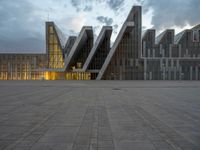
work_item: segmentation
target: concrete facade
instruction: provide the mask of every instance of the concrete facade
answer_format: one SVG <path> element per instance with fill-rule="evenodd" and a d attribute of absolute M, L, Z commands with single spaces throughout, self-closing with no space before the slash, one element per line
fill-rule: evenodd
<path fill-rule="evenodd" d="M 194 39 L 195 29 L 200 29 L 198 25 L 193 29 L 186 30 L 174 36 L 174 30 L 167 30 L 162 33 L 155 39 L 155 30 L 147 30 L 143 37 L 142 42 L 143 50 L 142 59 L 144 59 L 144 79 L 147 80 L 199 80 L 200 78 L 199 74 L 200 70 L 200 44 L 199 39 Z"/>

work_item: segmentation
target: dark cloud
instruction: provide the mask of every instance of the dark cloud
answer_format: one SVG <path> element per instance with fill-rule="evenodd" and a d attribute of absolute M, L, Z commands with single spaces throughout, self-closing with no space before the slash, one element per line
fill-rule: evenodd
<path fill-rule="evenodd" d="M 124 3 L 124 0 L 107 0 L 107 3 L 109 7 L 115 11 L 116 11 L 122 7 Z"/>
<path fill-rule="evenodd" d="M 40 10 L 31 3 L 33 1 L 23 0 L 0 0 L 0 52 L 38 52 L 45 51 L 45 20 L 41 18 Z M 152 23 L 156 29 L 160 30 L 168 28 L 172 28 L 174 26 L 183 27 L 188 24 L 193 25 L 200 23 L 200 16 L 199 18 L 200 11 L 200 7 L 199 0 L 158 0 L 132 0 L 138 4 L 143 6 L 143 14 L 151 10 L 153 11 Z M 98 7 L 98 4 L 103 3 L 115 12 L 123 14 L 122 9 L 126 9 L 124 6 L 125 0 L 71 0 L 72 6 L 78 10 L 76 11 L 92 11 L 93 7 Z M 108 17 L 100 16 L 96 18 L 101 24 L 108 25 L 113 25 L 113 19 Z M 53 7 L 48 9 L 52 14 L 56 14 L 57 12 L 56 8 Z M 121 24 L 114 24 L 113 28 L 114 32 L 118 30 Z M 59 0 L 63 6 L 63 7 L 67 7 L 66 2 L 64 6 L 63 0 Z M 66 31 L 71 34 L 78 34 L 73 31 Z M 44 18 L 48 16 L 46 11 L 45 14 L 43 9 L 43 14 L 47 15 L 42 17 Z M 62 24 L 64 24 L 70 21 L 67 21 Z M 144 26 L 143 29 L 147 29 Z"/>
<path fill-rule="evenodd" d="M 188 24 L 193 25 L 200 23 L 200 5 L 199 0 L 159 0 L 159 2 L 156 0 L 147 0 L 144 4 L 143 10 L 144 9 L 148 10 L 151 9 L 153 10 L 153 14 L 152 23 L 154 26 L 154 28 L 156 28 L 159 30 L 166 28 L 169 28 L 173 26 L 183 27 Z"/>
<path fill-rule="evenodd" d="M 80 0 L 71 0 L 72 7 L 73 6 L 77 8 L 79 6 L 80 2 Z"/>
<path fill-rule="evenodd" d="M 81 11 L 80 10 L 80 6 L 79 8 L 80 4 L 80 0 L 71 0 L 71 3 L 73 7 L 75 7 L 77 12 Z"/>
<path fill-rule="evenodd" d="M 38 52 L 45 51 L 44 30 L 44 22 L 40 20 L 39 16 L 34 15 L 34 9 L 32 5 L 26 0 L 17 1 L 7 0 L 1 0 L 0 3 L 0 35 L 0 52 Z"/>
<path fill-rule="evenodd" d="M 77 12 L 81 11 L 81 10 L 86 12 L 91 11 L 92 11 L 93 7 L 91 5 L 92 0 L 71 0 L 71 3 L 73 7 L 75 7 Z M 96 1 L 99 2 L 101 1 Z"/>
<path fill-rule="evenodd" d="M 101 23 L 102 23 L 108 26 L 112 25 L 113 21 L 113 19 L 111 18 L 106 17 L 102 16 L 98 16 L 96 19 Z"/>
<path fill-rule="evenodd" d="M 92 6 L 86 5 L 84 9 L 82 10 L 84 11 L 88 11 L 86 12 L 92 11 L 93 7 L 92 9 Z"/>
<path fill-rule="evenodd" d="M 102 3 L 106 3 L 110 9 L 114 10 L 112 11 L 117 11 L 124 5 L 124 1 L 126 0 L 94 0 L 96 1 L 92 0 L 71 0 L 72 7 L 73 6 L 75 7 L 77 11 L 83 10 L 84 11 L 89 11 L 87 10 L 91 11 L 93 9 L 92 6 L 91 6 L 87 4 L 92 4 L 90 3 L 95 2 L 97 4 Z"/>

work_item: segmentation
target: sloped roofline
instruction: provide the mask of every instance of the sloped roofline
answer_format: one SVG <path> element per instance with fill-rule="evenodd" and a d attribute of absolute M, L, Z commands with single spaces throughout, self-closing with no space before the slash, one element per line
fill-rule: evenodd
<path fill-rule="evenodd" d="M 159 34 L 155 39 L 155 44 L 160 44 L 161 41 L 165 36 L 168 32 L 174 31 L 174 29 L 166 29 L 166 30 Z"/>
<path fill-rule="evenodd" d="M 69 36 L 65 46 L 63 50 L 63 52 L 67 57 L 71 49 L 73 46 L 77 37 L 76 36 Z M 72 43 L 73 42 L 73 43 Z M 71 45 L 72 44 L 72 45 Z"/>
<path fill-rule="evenodd" d="M 68 70 L 71 62 L 75 54 L 78 49 L 78 48 L 83 42 L 84 41 L 89 37 L 93 37 L 93 32 L 93 31 L 92 26 L 83 26 L 80 33 L 79 34 L 79 35 L 76 39 L 74 44 L 69 54 L 65 60 L 65 65 L 64 69 L 67 70 Z M 92 32 L 91 34 L 88 33 L 91 32 Z M 89 32 L 87 32 L 88 30 Z"/>
<path fill-rule="evenodd" d="M 86 62 L 85 62 L 82 70 L 85 71 L 88 69 L 90 62 L 91 64 L 92 59 L 96 53 L 98 49 L 103 41 L 106 35 L 106 33 L 109 33 L 109 37 L 107 38 L 110 38 L 112 31 L 112 27 L 110 26 L 103 26 L 99 35 L 96 40 L 94 45 L 93 46 L 93 47 L 88 56 Z"/>
<path fill-rule="evenodd" d="M 187 29 L 179 33 L 175 36 L 175 44 L 179 44 L 180 41 L 183 37 L 184 39 L 185 34 L 188 32 L 193 32 L 193 30 L 191 29 Z"/>
<path fill-rule="evenodd" d="M 134 19 L 133 13 L 135 10 L 136 9 L 141 9 L 141 6 L 133 6 L 131 10 L 128 15 L 128 16 L 123 25 L 111 49 L 109 52 L 109 54 L 108 54 L 104 63 L 96 79 L 97 80 L 101 80 L 111 60 L 119 44 L 122 39 L 125 32 L 129 32 L 133 30 L 131 29 L 133 29 L 135 25 L 134 24 L 133 17 Z"/>
<path fill-rule="evenodd" d="M 106 59 L 97 77 L 97 80 L 100 80 L 101 79 L 109 64 L 109 63 L 111 60 L 119 44 L 122 39 L 125 32 L 129 32 L 131 31 L 130 29 L 134 28 L 134 22 L 125 22 L 122 27 L 112 47 L 107 57 L 106 58 Z"/>
<path fill-rule="evenodd" d="M 153 31 L 156 32 L 156 30 L 154 29 L 147 29 L 143 34 L 142 39 L 146 37 L 148 33 Z"/>

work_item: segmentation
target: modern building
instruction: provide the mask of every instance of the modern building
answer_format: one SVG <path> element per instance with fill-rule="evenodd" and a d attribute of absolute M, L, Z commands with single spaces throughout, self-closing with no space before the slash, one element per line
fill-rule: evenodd
<path fill-rule="evenodd" d="M 46 54 L 9 54 L 1 53 L 0 56 L 0 80 L 39 80 L 44 74 L 44 72 L 46 64 Z"/>
<path fill-rule="evenodd" d="M 168 29 L 156 37 L 156 32 L 153 28 L 148 30 L 142 35 L 142 10 L 141 6 L 133 6 L 118 35 L 112 46 L 110 40 L 112 32 L 112 26 L 104 26 L 96 40 L 94 42 L 93 29 L 91 26 L 84 26 L 77 37 L 71 35 L 67 40 L 66 38 L 55 24 L 54 22 L 46 22 L 46 54 L 0 54 L 0 80 L 36 80 L 40 79 L 53 80 L 200 80 L 200 24 L 191 29 L 186 30 L 176 35 L 173 29 Z"/>

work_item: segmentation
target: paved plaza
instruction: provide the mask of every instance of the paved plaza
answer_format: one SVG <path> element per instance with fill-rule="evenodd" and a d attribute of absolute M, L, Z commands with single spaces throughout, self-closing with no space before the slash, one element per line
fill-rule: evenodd
<path fill-rule="evenodd" d="M 0 81 L 0 150 L 200 150 L 200 82 L 196 81 Z"/>

